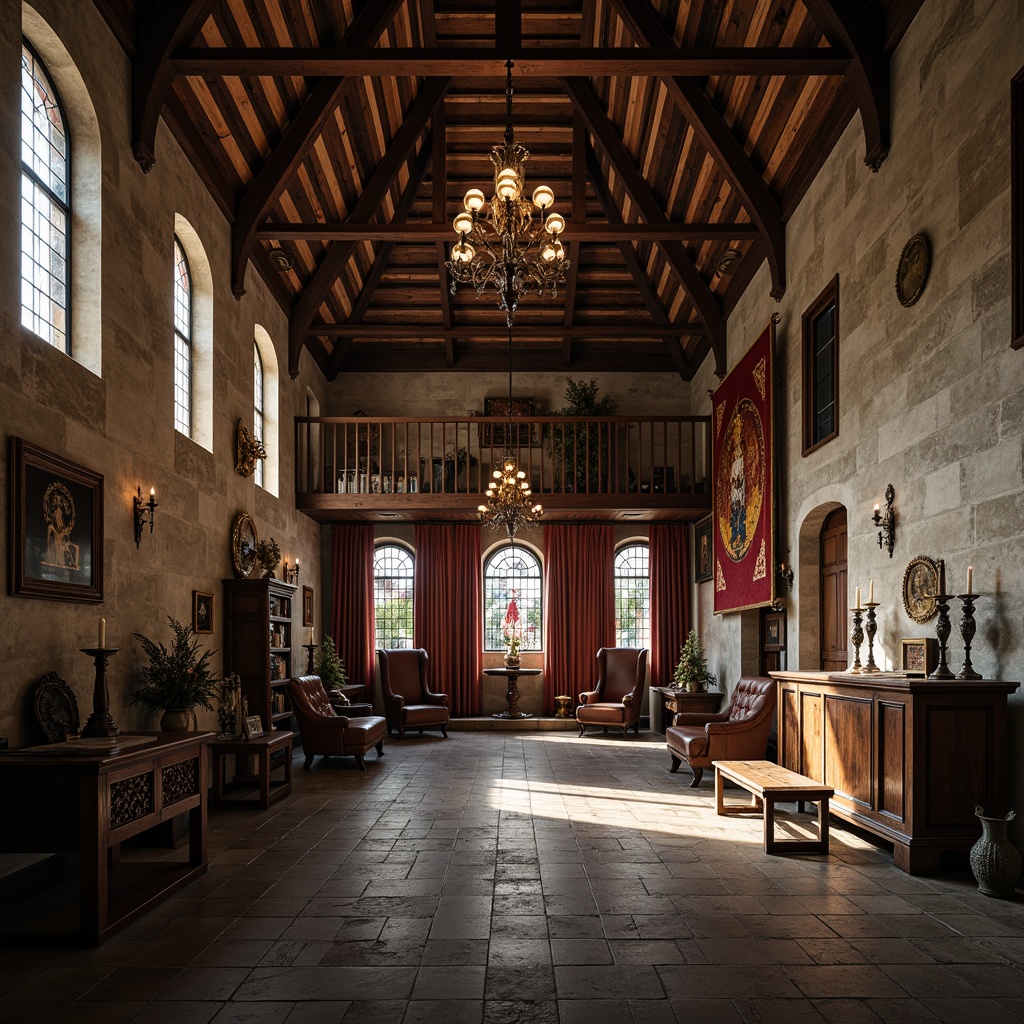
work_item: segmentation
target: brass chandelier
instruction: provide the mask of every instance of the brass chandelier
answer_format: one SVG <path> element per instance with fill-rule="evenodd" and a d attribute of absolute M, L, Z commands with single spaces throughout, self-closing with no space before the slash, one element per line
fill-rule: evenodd
<path fill-rule="evenodd" d="M 478 506 L 477 513 L 481 523 L 496 529 L 504 525 L 509 540 L 513 542 L 520 527 L 531 527 L 544 512 L 540 503 L 531 504 L 532 492 L 524 471 L 518 468 L 513 443 L 512 386 L 512 327 L 509 323 L 508 346 L 509 365 L 508 372 L 509 400 L 508 405 L 508 423 L 506 429 L 506 448 L 501 469 L 495 469 L 485 495 L 486 501 Z"/>
<path fill-rule="evenodd" d="M 569 266 L 559 236 L 566 225 L 562 215 L 551 211 L 555 195 L 548 185 L 539 185 L 532 194 L 532 201 L 525 198 L 525 165 L 530 153 L 515 140 L 512 118 L 512 60 L 506 61 L 506 124 L 503 144 L 492 148 L 495 191 L 487 211 L 484 193 L 476 187 L 468 190 L 464 199 L 465 210 L 457 215 L 453 224 L 460 240 L 451 248 L 451 258 L 446 265 L 452 277 L 451 294 L 456 294 L 456 283 L 470 283 L 480 295 L 493 285 L 498 294 L 500 308 L 505 310 L 509 328 L 521 296 L 531 291 L 542 294 L 547 290 L 557 296 L 557 285 L 564 283 Z M 533 206 L 539 211 L 539 223 L 533 221 Z"/>

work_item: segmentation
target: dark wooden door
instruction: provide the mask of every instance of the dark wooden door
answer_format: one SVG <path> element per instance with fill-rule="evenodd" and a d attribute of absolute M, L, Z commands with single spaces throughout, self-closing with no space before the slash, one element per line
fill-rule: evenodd
<path fill-rule="evenodd" d="M 848 666 L 847 635 L 847 513 L 845 508 L 840 508 L 829 515 L 823 524 L 820 535 L 820 603 L 821 669 L 827 671 L 844 671 Z"/>

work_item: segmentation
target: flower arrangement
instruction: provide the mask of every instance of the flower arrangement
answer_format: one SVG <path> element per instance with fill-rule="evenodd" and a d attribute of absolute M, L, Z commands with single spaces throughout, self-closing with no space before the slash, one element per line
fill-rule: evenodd
<path fill-rule="evenodd" d="M 271 576 L 274 572 L 281 559 L 281 549 L 273 537 L 259 541 L 256 547 L 256 556 L 264 571 L 263 576 Z"/>
<path fill-rule="evenodd" d="M 515 595 L 517 591 L 513 590 L 507 608 L 503 624 L 503 636 L 506 648 L 505 662 L 510 665 L 517 665 L 519 660 L 520 648 L 522 641 L 521 622 Z"/>
<path fill-rule="evenodd" d="M 695 630 L 691 629 L 684 644 L 681 648 L 679 660 L 673 674 L 673 688 L 683 689 L 689 692 L 702 692 L 713 686 L 717 686 L 717 677 L 708 669 L 706 657 L 702 642 Z"/>

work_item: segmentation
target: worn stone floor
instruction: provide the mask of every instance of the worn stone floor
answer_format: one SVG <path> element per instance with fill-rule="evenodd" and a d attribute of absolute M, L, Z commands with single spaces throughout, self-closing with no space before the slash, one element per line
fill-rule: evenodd
<path fill-rule="evenodd" d="M 420 1022 L 566 1024 L 717 1022 L 1017 1021 L 1024 1018 L 1024 905 L 981 897 L 969 876 L 911 877 L 894 868 L 890 851 L 834 826 L 830 857 L 763 855 L 760 819 L 717 818 L 710 777 L 694 792 L 686 774 L 669 775 L 663 743 L 648 733 L 631 739 L 537 732 L 527 734 L 463 733 L 392 740 L 363 774 L 346 758 L 296 769 L 294 793 L 268 810 L 210 814 L 210 873 L 96 950 L 0 950 L 2 1019 L 22 1023 L 74 1020 L 78 1024 L 416 1024 Z M 786 827 L 797 830 L 812 820 L 794 810 Z"/>

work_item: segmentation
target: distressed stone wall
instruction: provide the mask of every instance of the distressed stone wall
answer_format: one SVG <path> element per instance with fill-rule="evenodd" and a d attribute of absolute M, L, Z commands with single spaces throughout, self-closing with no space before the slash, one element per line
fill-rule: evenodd
<path fill-rule="evenodd" d="M 912 622 L 902 606 L 901 585 L 905 565 L 919 553 L 946 560 L 948 588 L 962 593 L 968 565 L 973 565 L 979 627 L 973 651 L 974 666 L 987 677 L 1024 678 L 1024 630 L 1021 593 L 1024 588 L 1024 353 L 1010 350 L 1009 84 L 1024 60 L 1024 25 L 1018 5 L 997 0 L 929 0 L 918 14 L 893 59 L 893 149 L 877 175 L 865 168 L 861 118 L 855 117 L 787 225 L 788 290 L 780 304 L 770 301 L 767 265 L 763 266 L 729 320 L 729 366 L 733 365 L 776 309 L 780 314 L 775 370 L 782 383 L 777 406 L 782 500 L 778 560 L 796 565 L 796 585 L 788 603 L 788 668 L 818 668 L 817 529 L 824 506 L 844 504 L 849 520 L 849 600 L 873 578 L 879 618 L 875 659 L 890 667 L 900 665 L 900 638 L 934 634 L 934 620 L 923 626 Z M 839 277 L 839 436 L 805 458 L 801 456 L 801 315 L 836 273 Z M 696 588 L 700 619 L 717 667 L 734 680 L 757 656 L 757 633 L 749 628 L 751 613 L 713 617 L 711 583 Z M 896 263 L 905 241 L 921 231 L 933 248 L 930 276 L 920 300 L 908 309 L 898 303 L 894 289 Z M 879 548 L 870 513 L 890 481 L 896 490 L 897 540 L 893 558 Z M 1024 799 L 1023 697 L 1011 698 L 1011 807 Z M 704 391 L 715 383 L 709 363 L 693 382 L 694 412 L 709 411 Z M 956 604 L 950 661 L 957 671 L 963 662 Z"/>
<path fill-rule="evenodd" d="M 126 704 L 143 662 L 133 631 L 168 641 L 167 615 L 190 622 L 193 589 L 215 594 L 216 633 L 206 638 L 211 648 L 221 648 L 221 579 L 232 574 L 228 536 L 235 513 L 246 509 L 254 518 L 259 536 L 275 536 L 288 560 L 302 559 L 304 579 L 319 592 L 320 527 L 295 511 L 291 421 L 304 413 L 307 387 L 324 401 L 324 381 L 307 354 L 296 382 L 287 377 L 287 320 L 252 268 L 247 275 L 247 293 L 239 302 L 231 295 L 229 273 L 230 227 L 162 122 L 156 139 L 156 167 L 145 176 L 130 153 L 130 65 L 90 0 L 40 0 L 32 6 L 64 44 L 85 83 L 100 127 L 102 180 L 82 202 L 102 201 L 102 243 L 99 251 L 74 251 L 75 265 L 89 267 L 101 311 L 102 377 L 22 329 L 20 322 L 20 156 L 17 144 L 0 147 L 0 233 L 9 243 L 0 276 L 0 455 L 6 477 L 9 435 L 16 435 L 104 475 L 104 602 L 78 605 L 0 595 L 6 639 L 4 684 L 0 689 L 0 732 L 13 746 L 42 740 L 30 708 L 33 686 L 44 673 L 56 670 L 74 689 L 84 718 L 91 709 L 93 667 L 78 648 L 95 644 L 99 616 L 107 618 L 107 644 L 122 649 L 111 661 L 108 675 L 113 715 L 122 729 L 155 727 L 142 710 Z M 177 212 L 195 228 L 209 257 L 213 276 L 213 453 L 173 430 L 172 237 Z M 235 420 L 253 422 L 253 325 L 262 324 L 273 340 L 282 377 L 278 414 L 281 440 L 280 494 L 272 495 L 234 472 Z M 23 31 L 21 3 L 0 4 L 0 132 L 8 141 L 20 138 L 20 43 Z M 156 530 L 135 550 L 131 498 L 138 485 L 157 488 Z M 200 715 L 200 725 L 214 725 L 214 717 Z"/>

